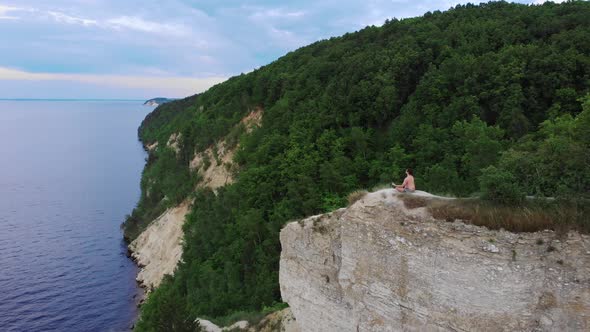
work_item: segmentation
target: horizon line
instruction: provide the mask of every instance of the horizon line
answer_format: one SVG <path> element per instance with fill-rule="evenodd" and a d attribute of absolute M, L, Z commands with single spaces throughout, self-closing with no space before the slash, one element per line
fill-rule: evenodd
<path fill-rule="evenodd" d="M 129 98 L 0 98 L 0 101 L 147 101 L 154 98 L 143 99 Z M 172 97 L 167 99 L 173 99 Z"/>

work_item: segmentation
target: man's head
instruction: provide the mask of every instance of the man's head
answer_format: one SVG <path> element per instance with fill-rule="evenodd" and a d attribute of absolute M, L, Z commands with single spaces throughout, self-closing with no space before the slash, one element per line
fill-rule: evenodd
<path fill-rule="evenodd" d="M 407 168 L 409 169 L 406 169 L 406 174 L 409 175 L 413 176 L 413 170 L 411 168 Z"/>

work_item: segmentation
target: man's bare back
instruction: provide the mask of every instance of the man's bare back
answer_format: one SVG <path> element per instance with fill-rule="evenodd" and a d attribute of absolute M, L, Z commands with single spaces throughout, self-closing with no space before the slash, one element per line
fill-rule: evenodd
<path fill-rule="evenodd" d="M 413 192 L 416 190 L 414 178 L 412 169 L 407 169 L 406 172 L 406 177 L 404 180 L 402 185 L 395 185 L 395 183 L 393 183 L 393 185 L 398 192 Z"/>
<path fill-rule="evenodd" d="M 402 185 L 404 188 L 412 190 L 416 190 L 415 189 L 414 177 L 412 175 L 408 175 L 404 180 L 403 184 Z"/>

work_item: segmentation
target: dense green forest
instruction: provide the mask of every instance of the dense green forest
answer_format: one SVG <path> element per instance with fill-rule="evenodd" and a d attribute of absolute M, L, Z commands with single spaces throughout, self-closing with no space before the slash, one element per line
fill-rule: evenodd
<path fill-rule="evenodd" d="M 480 195 L 507 204 L 518 204 L 524 195 L 547 196 L 568 199 L 589 199 L 590 190 L 590 2 L 575 1 L 562 4 L 545 3 L 542 7 L 495 2 L 478 5 L 461 5 L 444 12 L 429 12 L 419 18 L 387 20 L 382 27 L 372 27 L 308 45 L 246 75 L 236 76 L 198 95 L 161 105 L 144 120 L 138 134 L 145 145 L 159 142 L 159 148 L 150 154 L 141 182 L 142 194 L 139 204 L 124 224 L 125 236 L 130 241 L 158 214 L 192 194 L 196 201 L 186 221 L 183 258 L 174 276 L 165 280 L 143 306 L 138 331 L 178 328 L 198 315 L 217 318 L 243 312 L 256 312 L 281 301 L 278 282 L 279 231 L 287 221 L 344 206 L 349 192 L 401 179 L 405 168 L 413 167 L 419 189 L 458 196 Z M 216 191 L 195 188 L 201 178 L 187 167 L 195 152 L 204 150 L 223 137 L 230 137 L 233 145 L 237 144 L 235 182 Z M 261 126 L 248 134 L 235 125 L 256 106 L 264 110 Z M 172 133 L 181 133 L 179 154 L 165 146 Z M 587 222 L 578 226 L 590 228 Z"/>

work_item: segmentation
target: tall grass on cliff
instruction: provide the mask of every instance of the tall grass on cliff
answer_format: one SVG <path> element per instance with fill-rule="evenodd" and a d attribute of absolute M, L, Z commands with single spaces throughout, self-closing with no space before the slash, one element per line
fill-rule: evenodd
<path fill-rule="evenodd" d="M 582 233 L 590 234 L 590 201 L 585 199 L 569 198 L 554 199 L 538 198 L 523 199 L 518 205 L 475 198 L 450 200 L 446 199 L 428 198 L 410 195 L 402 195 L 401 198 L 406 208 L 410 209 L 421 208 L 426 208 L 435 219 L 450 222 L 459 221 L 496 230 L 502 229 L 512 232 L 537 232 L 547 230 L 555 231 L 559 236 L 571 231 L 576 231 Z"/>
<path fill-rule="evenodd" d="M 160 106 L 143 121 L 139 134 L 145 145 L 160 144 L 142 178 L 142 199 L 123 227 L 130 240 L 164 207 L 191 194 L 196 200 L 184 226 L 184 253 L 174 277 L 165 281 L 162 290 L 156 290 L 143 308 L 142 331 L 162 320 L 160 311 L 152 309 L 160 303 L 173 303 L 193 316 L 223 317 L 239 311 L 253 312 L 280 300 L 278 268 L 280 250 L 279 231 L 285 222 L 344 205 L 349 192 L 402 178 L 405 167 L 413 167 L 419 189 L 435 192 L 450 192 L 460 197 L 481 191 L 480 177 L 513 179 L 517 194 L 555 197 L 587 196 L 590 191 L 588 99 L 581 100 L 590 90 L 590 2 L 577 1 L 560 4 L 546 3 L 538 7 L 500 2 L 458 6 L 446 12 L 430 12 L 419 18 L 386 21 L 382 27 L 370 27 L 306 46 L 248 74 L 234 77 L 202 94 Z M 192 156 L 228 134 L 241 118 L 257 107 L 264 109 L 261 127 L 239 137 L 235 161 L 238 172 L 234 183 L 215 192 L 207 189 L 192 190 L 199 181 L 187 169 Z M 179 154 L 166 152 L 166 143 L 172 133 L 181 133 Z M 490 181 L 486 187 L 489 192 L 504 193 Z"/>

